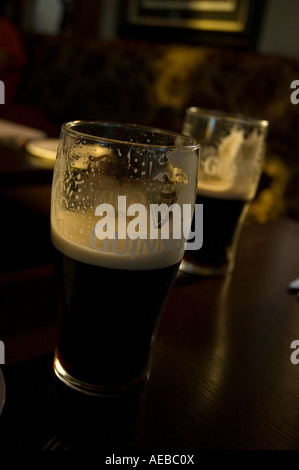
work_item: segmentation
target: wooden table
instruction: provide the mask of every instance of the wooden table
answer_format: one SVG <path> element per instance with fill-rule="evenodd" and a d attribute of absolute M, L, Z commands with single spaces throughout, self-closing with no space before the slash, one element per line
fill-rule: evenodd
<path fill-rule="evenodd" d="M 32 155 L 27 152 L 24 145 L 19 145 L 13 142 L 9 145 L 0 142 L 0 187 L 15 187 L 19 185 L 39 184 L 48 183 L 52 181 L 53 162 Z"/>
<path fill-rule="evenodd" d="M 288 292 L 288 283 L 299 274 L 299 223 L 286 219 L 280 219 L 267 224 L 245 226 L 241 235 L 235 270 L 231 276 L 223 279 L 200 279 L 180 274 L 169 298 L 160 326 L 154 353 L 151 379 L 141 395 L 134 397 L 108 400 L 85 396 L 68 389 L 53 376 L 52 359 L 55 340 L 57 308 L 52 264 L 0 276 L 1 321 L 0 338 L 5 343 L 6 361 L 3 371 L 7 387 L 7 398 L 0 422 L 0 447 L 16 449 L 94 449 L 101 455 L 139 455 L 144 451 L 161 453 L 193 454 L 201 450 L 278 449 L 299 450 L 299 366 L 291 362 L 291 342 L 299 338 L 299 303 L 296 295 Z"/>

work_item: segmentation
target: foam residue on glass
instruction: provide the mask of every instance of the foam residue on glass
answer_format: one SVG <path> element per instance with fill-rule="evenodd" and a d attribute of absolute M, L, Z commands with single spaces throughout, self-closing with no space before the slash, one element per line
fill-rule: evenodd
<path fill-rule="evenodd" d="M 214 194 L 218 197 L 244 199 L 250 200 L 254 197 L 259 179 L 260 169 L 263 163 L 264 145 L 264 136 L 260 134 L 257 129 L 253 129 L 250 133 L 246 134 L 244 129 L 236 126 L 231 129 L 229 133 L 221 137 L 217 143 L 208 143 L 202 147 L 198 183 L 198 193 L 209 195 Z"/>
<path fill-rule="evenodd" d="M 108 267 L 124 267 L 128 269 L 146 269 L 169 265 L 179 262 L 184 253 L 184 240 L 170 240 L 130 239 L 112 239 L 101 240 L 96 237 L 95 228 L 99 218 L 96 214 L 97 205 L 110 204 L 114 209 L 117 230 L 124 232 L 133 217 L 125 217 L 128 207 L 137 203 L 146 208 L 147 215 L 151 214 L 150 204 L 165 204 L 169 208 L 172 204 L 190 202 L 189 181 L 196 177 L 196 160 L 193 153 L 181 149 L 160 151 L 157 159 L 157 148 L 137 146 L 118 145 L 116 149 L 112 146 L 92 145 L 77 142 L 77 145 L 68 147 L 68 158 L 59 158 L 59 152 L 66 152 L 66 146 L 61 143 L 58 154 L 56 165 L 66 165 L 63 169 L 64 178 L 62 183 L 54 183 L 52 193 L 52 238 L 54 245 L 64 253 L 80 261 Z M 125 196 L 126 205 L 119 206 L 119 195 Z M 182 157 L 184 157 L 186 169 L 181 168 Z M 148 217 L 146 222 L 148 235 L 150 222 Z M 119 224 L 127 224 L 121 228 Z"/>

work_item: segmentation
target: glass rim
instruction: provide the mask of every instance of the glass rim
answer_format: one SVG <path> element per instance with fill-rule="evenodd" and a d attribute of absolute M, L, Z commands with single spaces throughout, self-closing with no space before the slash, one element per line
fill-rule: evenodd
<path fill-rule="evenodd" d="M 267 129 L 269 126 L 269 120 L 255 118 L 245 115 L 241 113 L 240 114 L 227 112 L 220 110 L 208 109 L 195 106 L 191 106 L 191 107 L 186 108 L 185 114 L 189 116 L 200 116 L 208 118 L 223 119 L 234 122 L 252 125 L 257 125 L 263 128 Z"/>
<path fill-rule="evenodd" d="M 188 150 L 198 150 L 200 147 L 200 143 L 194 138 L 181 133 L 165 129 L 158 127 L 128 123 L 111 121 L 93 120 L 74 120 L 63 123 L 61 127 L 62 130 L 75 135 L 93 140 L 102 141 L 106 143 L 115 144 L 130 145 L 131 147 L 142 148 L 146 147 L 154 149 L 177 150 L 183 149 Z M 81 125 L 108 126 L 116 128 L 138 130 L 141 132 L 149 132 L 166 136 L 171 136 L 184 139 L 185 144 L 183 143 L 178 144 L 174 143 L 168 145 L 156 143 L 141 142 L 129 141 L 107 137 L 86 132 L 82 132 L 81 130 L 76 130 L 76 128 L 79 124 Z"/>

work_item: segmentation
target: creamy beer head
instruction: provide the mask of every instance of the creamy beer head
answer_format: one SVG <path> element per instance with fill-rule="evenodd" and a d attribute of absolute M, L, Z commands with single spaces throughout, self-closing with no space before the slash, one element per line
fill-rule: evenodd
<path fill-rule="evenodd" d="M 127 237 L 125 240 L 111 239 L 100 240 L 96 238 L 95 231 L 96 221 L 96 217 L 91 217 L 87 226 L 82 227 L 82 222 L 81 215 L 75 214 L 68 216 L 64 216 L 68 219 L 59 218 L 58 225 L 51 223 L 51 235 L 53 245 L 61 252 L 65 255 L 80 262 L 113 269 L 135 270 L 156 269 L 176 264 L 181 260 L 184 250 L 184 241 L 170 239 L 139 239 L 133 240 Z"/>

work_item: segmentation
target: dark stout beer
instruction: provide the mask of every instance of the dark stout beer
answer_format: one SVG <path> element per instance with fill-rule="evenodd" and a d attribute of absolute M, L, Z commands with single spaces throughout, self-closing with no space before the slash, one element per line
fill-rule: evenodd
<path fill-rule="evenodd" d="M 233 266 L 234 255 L 240 230 L 251 201 L 244 200 L 237 194 L 210 192 L 205 192 L 201 193 L 198 189 L 196 203 L 203 204 L 203 245 L 200 250 L 192 251 L 185 251 L 184 260 L 191 270 L 200 270 L 202 275 L 208 275 L 212 272 L 220 275 L 232 270 Z"/>
<path fill-rule="evenodd" d="M 166 265 L 155 268 L 154 259 L 144 258 L 144 268 L 134 269 L 134 264 L 128 257 L 128 263 L 119 259 L 120 268 L 116 269 L 114 253 L 94 253 L 96 265 L 84 262 L 84 248 L 79 247 L 77 257 L 75 247 L 52 230 L 52 238 L 55 248 L 55 262 L 59 291 L 60 306 L 59 325 L 59 336 L 56 349 L 55 362 L 55 369 L 58 376 L 76 388 L 76 384 L 90 393 L 100 390 L 116 394 L 144 385 L 148 380 L 152 346 L 158 326 L 159 320 L 169 292 L 175 279 L 179 266 L 179 262 L 169 266 L 165 257 Z M 75 256 L 71 257 L 65 254 L 70 248 Z M 113 259 L 112 268 L 107 267 L 109 258 Z M 105 260 L 105 267 L 100 266 L 101 259 Z"/>

